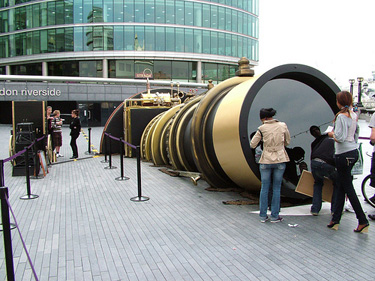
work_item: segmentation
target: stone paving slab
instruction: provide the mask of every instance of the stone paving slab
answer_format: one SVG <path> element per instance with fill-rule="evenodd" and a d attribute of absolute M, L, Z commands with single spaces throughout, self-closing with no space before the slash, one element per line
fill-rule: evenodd
<path fill-rule="evenodd" d="M 130 179 L 125 181 L 115 181 L 116 177 L 120 176 L 120 156 L 113 156 L 113 165 L 118 169 L 103 169 L 109 164 L 101 162 L 105 157 L 89 158 L 50 166 L 48 175 L 42 179 L 31 179 L 31 191 L 40 197 L 32 200 L 22 200 L 18 198 L 26 193 L 25 177 L 11 177 L 11 163 L 5 163 L 5 184 L 9 189 L 10 201 L 38 276 L 40 280 L 373 280 L 372 271 L 374 261 L 375 229 L 371 228 L 368 235 L 353 233 L 357 223 L 354 213 L 344 213 L 339 231 L 330 230 L 326 226 L 331 217 L 326 213 L 316 217 L 308 215 L 310 205 L 301 206 L 297 216 L 289 208 L 284 223 L 259 223 L 258 205 L 224 205 L 221 201 L 242 199 L 237 192 L 210 192 L 205 190 L 209 185 L 200 179 L 195 187 L 189 179 L 170 176 L 161 172 L 150 163 L 142 162 L 142 195 L 148 196 L 151 200 L 143 202 L 134 202 L 129 199 L 137 195 L 136 159 L 124 159 L 125 173 Z M 12 241 L 16 280 L 34 280 L 26 255 L 17 232 L 12 230 Z M 9 125 L 0 125 L 0 160 L 8 157 L 8 147 Z M 63 157 L 59 161 L 67 160 L 71 155 L 69 144 L 69 129 L 63 128 Z M 1 237 L 0 246 L 0 280 L 6 280 L 3 241 Z M 92 141 L 95 148 L 99 147 L 101 128 L 92 128 Z M 87 149 L 87 141 L 82 135 L 78 140 L 80 156 L 85 157 L 84 153 Z M 362 136 L 367 136 L 366 124 L 362 124 L 364 128 Z M 356 178 L 356 187 L 365 175 Z M 296 228 L 289 228 L 289 224 L 299 224 Z M 364 143 L 364 151 L 372 149 Z M 364 171 L 369 171 L 368 159 Z M 367 211 L 372 210 L 363 203 Z M 300 215 L 302 209 L 307 215 Z"/>

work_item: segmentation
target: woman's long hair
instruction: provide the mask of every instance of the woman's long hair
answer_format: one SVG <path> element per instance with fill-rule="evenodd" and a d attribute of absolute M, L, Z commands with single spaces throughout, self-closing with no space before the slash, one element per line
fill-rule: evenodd
<path fill-rule="evenodd" d="M 335 115 L 334 121 L 336 121 L 338 115 L 344 113 L 348 113 L 351 118 L 351 108 L 353 104 L 353 98 L 351 93 L 347 91 L 342 91 L 338 93 L 337 92 L 336 99 L 337 101 L 342 107 L 339 112 Z"/>

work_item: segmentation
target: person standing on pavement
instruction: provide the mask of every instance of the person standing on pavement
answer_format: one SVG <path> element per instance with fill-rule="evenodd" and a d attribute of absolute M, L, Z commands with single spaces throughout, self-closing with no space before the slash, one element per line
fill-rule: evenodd
<path fill-rule="evenodd" d="M 267 222 L 270 218 L 272 223 L 280 222 L 284 219 L 279 216 L 280 208 L 280 197 L 282 180 L 286 166 L 286 162 L 290 161 L 285 148 L 290 142 L 290 134 L 286 124 L 273 118 L 277 111 L 272 108 L 262 108 L 260 111 L 260 118 L 263 124 L 260 126 L 251 140 L 250 144 L 251 148 L 255 149 L 260 141 L 263 140 L 263 149 L 261 157 L 259 161 L 261 178 L 261 187 L 259 203 L 260 205 L 260 222 Z M 271 184 L 273 189 L 271 208 L 271 218 L 267 217 L 268 195 Z"/>
<path fill-rule="evenodd" d="M 72 110 L 71 114 L 72 120 L 70 124 L 71 133 L 70 131 L 71 140 L 70 145 L 72 149 L 73 155 L 70 159 L 74 159 L 78 158 L 78 150 L 77 146 L 76 141 L 79 136 L 81 129 L 81 125 L 79 117 L 79 110 L 77 109 L 73 110 Z"/>
<path fill-rule="evenodd" d="M 358 225 L 354 232 L 363 233 L 368 232 L 369 224 L 356 193 L 353 185 L 351 171 L 359 156 L 356 138 L 358 139 L 358 133 L 357 115 L 353 112 L 352 107 L 353 99 L 352 94 L 346 91 L 341 91 L 336 96 L 337 105 L 340 110 L 336 115 L 334 121 L 334 130 L 327 135 L 335 140 L 335 161 L 337 172 L 336 188 L 334 202 L 332 219 L 326 227 L 337 230 L 340 222 L 345 202 L 345 194 L 346 194 L 356 214 L 358 221 Z"/>
<path fill-rule="evenodd" d="M 335 187 L 336 176 L 336 172 L 334 156 L 334 141 L 331 137 L 330 139 L 326 133 L 322 135 L 319 127 L 314 125 L 310 127 L 310 134 L 316 138 L 311 144 L 311 171 L 314 179 L 313 194 L 312 204 L 311 209 L 311 213 L 313 216 L 317 216 L 321 210 L 322 204 L 322 190 L 324 182 L 324 176 L 332 180 Z M 331 205 L 333 207 L 334 199 L 334 193 L 331 200 Z M 331 206 L 331 211 L 333 209 Z"/>
<path fill-rule="evenodd" d="M 53 142 L 55 146 L 56 152 L 56 157 L 63 157 L 62 153 L 61 155 L 60 153 L 60 149 L 62 145 L 62 124 L 63 122 L 61 118 L 60 117 L 60 111 L 58 110 L 56 110 L 53 112 L 54 118 L 52 122 L 53 133 L 52 134 L 53 138 Z"/>

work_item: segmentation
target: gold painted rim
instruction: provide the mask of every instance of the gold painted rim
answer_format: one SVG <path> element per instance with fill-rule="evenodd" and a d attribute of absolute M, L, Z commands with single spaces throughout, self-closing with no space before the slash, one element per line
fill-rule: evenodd
<path fill-rule="evenodd" d="M 191 138 L 194 156 L 198 170 L 203 174 L 205 179 L 211 186 L 218 187 L 230 187 L 235 185 L 224 173 L 221 168 L 214 164 L 208 152 L 207 145 L 212 145 L 212 143 L 207 144 L 206 134 L 208 118 L 213 108 L 223 95 L 226 95 L 228 91 L 237 85 L 250 79 L 253 77 L 233 77 L 222 82 L 213 88 L 209 90 L 199 104 L 193 117 L 192 121 Z"/>
<path fill-rule="evenodd" d="M 162 153 L 160 147 L 160 143 L 162 140 L 161 136 L 164 129 L 164 128 L 168 122 L 176 113 L 179 110 L 185 105 L 183 104 L 179 104 L 164 112 L 164 113 L 157 121 L 151 137 L 151 152 L 150 150 L 151 159 L 155 165 L 161 165 L 168 164 L 163 161 Z"/>
<path fill-rule="evenodd" d="M 239 124 L 241 111 L 244 100 L 249 90 L 258 78 L 253 78 L 234 87 L 223 99 L 217 110 L 213 126 L 213 136 L 215 152 L 222 168 L 232 181 L 241 187 L 252 190 L 258 191 L 261 183 L 248 164 L 243 152 L 240 139 Z M 231 111 L 227 111 L 229 107 Z"/>
<path fill-rule="evenodd" d="M 168 141 L 168 154 L 169 162 L 172 166 L 175 169 L 180 170 L 184 170 L 184 167 L 180 160 L 178 156 L 178 150 L 180 149 L 180 145 L 178 144 L 176 140 L 177 136 L 177 131 L 180 124 L 180 121 L 184 114 L 193 106 L 201 101 L 204 96 L 198 96 L 188 101 L 180 111 L 178 111 L 173 119 L 169 132 Z"/>

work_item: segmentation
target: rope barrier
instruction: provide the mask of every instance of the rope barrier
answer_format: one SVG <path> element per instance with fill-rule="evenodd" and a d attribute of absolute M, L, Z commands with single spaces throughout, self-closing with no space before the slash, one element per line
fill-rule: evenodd
<path fill-rule="evenodd" d="M 105 132 L 104 134 L 106 135 L 112 139 L 114 139 L 114 140 L 122 142 L 132 148 L 134 149 L 138 148 L 136 146 L 125 141 L 119 138 L 112 136 L 112 135 Z"/>
<path fill-rule="evenodd" d="M 5 163 L 11 161 L 20 156 L 26 152 L 26 148 L 24 148 L 24 149 L 18 152 L 10 157 L 3 160 L 4 162 Z M 38 139 L 34 140 L 27 148 L 28 149 L 30 149 L 35 143 L 40 141 L 44 139 L 46 137 L 44 136 L 43 136 Z"/>

